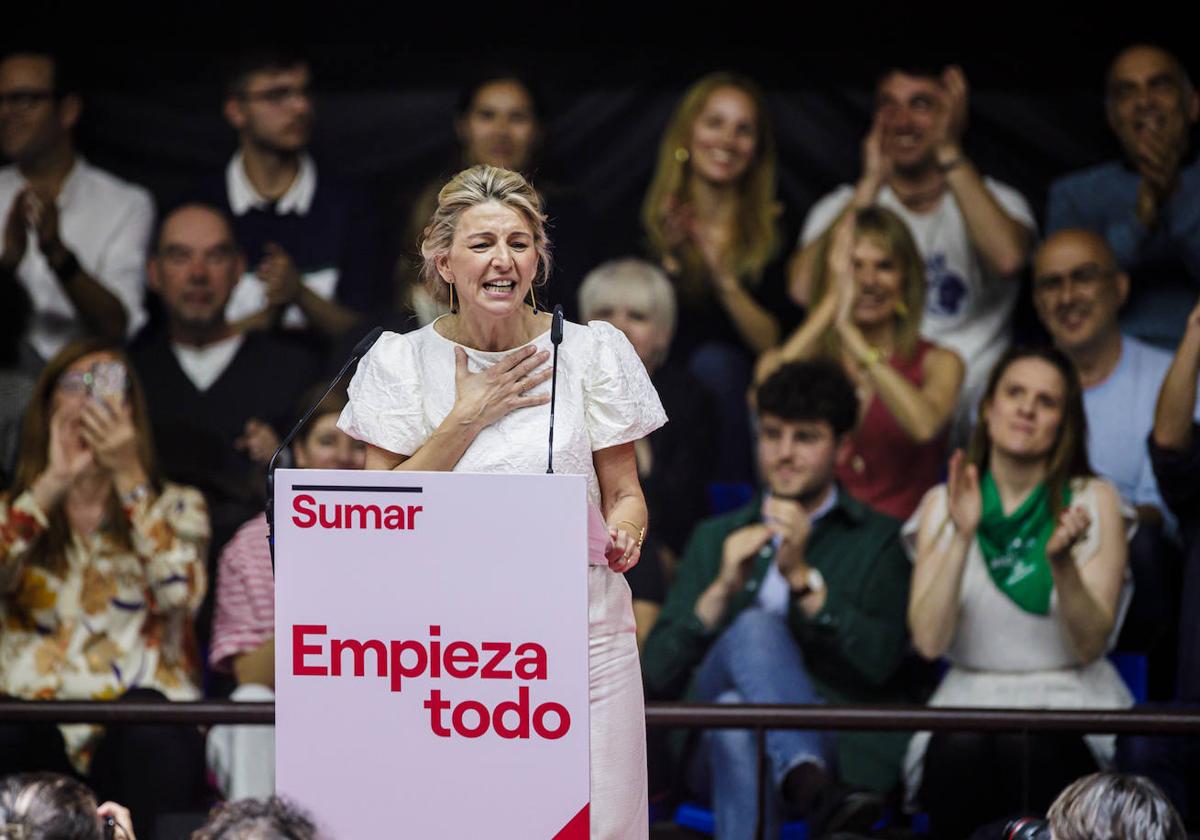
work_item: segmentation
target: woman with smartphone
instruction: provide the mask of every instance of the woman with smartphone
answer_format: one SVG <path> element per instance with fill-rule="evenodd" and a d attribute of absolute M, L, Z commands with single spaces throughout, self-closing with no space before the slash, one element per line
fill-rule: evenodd
<path fill-rule="evenodd" d="M 204 501 L 198 490 L 163 482 L 157 473 L 143 394 L 122 353 L 93 341 L 70 344 L 44 367 L 26 413 L 14 483 L 0 501 L 0 694 L 31 700 L 198 698 L 198 660 L 191 620 L 206 592 L 205 559 L 210 526 Z M 203 777 L 203 742 L 196 730 L 185 727 L 101 727 L 77 724 L 57 727 L 0 726 L 0 774 L 41 769 L 84 774 L 101 797 L 122 801 L 138 816 L 138 834 L 149 838 L 156 813 L 189 809 Z"/>

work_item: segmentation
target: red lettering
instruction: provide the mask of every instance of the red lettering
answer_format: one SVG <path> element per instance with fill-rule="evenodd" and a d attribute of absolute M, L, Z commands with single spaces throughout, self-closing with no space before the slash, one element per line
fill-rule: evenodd
<path fill-rule="evenodd" d="M 345 519 L 347 528 L 357 527 L 363 529 L 369 528 L 380 529 L 382 522 L 382 513 L 378 505 L 367 505 L 351 504 L 345 506 Z M 374 524 L 369 526 L 367 522 L 368 514 L 372 515 Z M 353 517 L 358 514 L 358 525 L 355 527 Z"/>
<path fill-rule="evenodd" d="M 297 527 L 304 529 L 310 528 L 314 526 L 317 520 L 316 514 L 310 507 L 306 509 L 306 505 L 311 506 L 316 503 L 315 498 L 307 493 L 293 497 L 293 510 L 300 515 L 291 517 L 293 522 Z"/>
<path fill-rule="evenodd" d="M 544 647 L 536 643 L 528 642 L 519 646 L 516 651 L 517 656 L 526 656 L 516 662 L 516 673 L 519 678 L 527 680 L 547 680 L 547 655 Z"/>
<path fill-rule="evenodd" d="M 471 678 L 478 672 L 478 652 L 471 644 L 461 641 L 456 641 L 447 646 L 445 650 L 445 670 L 448 675 L 458 678 Z"/>
<path fill-rule="evenodd" d="M 325 665 L 306 665 L 304 659 L 309 654 L 320 655 L 323 649 L 320 644 L 312 645 L 305 644 L 305 637 L 310 634 L 315 635 L 325 635 L 327 631 L 327 625 L 294 625 L 292 629 L 292 643 L 293 675 L 300 676 L 326 676 L 328 671 Z"/>
<path fill-rule="evenodd" d="M 441 678 L 441 644 L 439 639 L 440 633 L 440 625 L 430 625 L 429 631 L 431 639 L 429 654 L 430 676 L 433 678 Z"/>
<path fill-rule="evenodd" d="M 570 727 L 570 716 L 564 705 L 551 701 L 539 705 L 534 712 L 532 722 L 534 730 L 540 737 L 550 740 L 556 740 L 566 734 Z M 545 726 L 545 717 L 548 712 L 553 712 L 558 718 L 558 729 L 551 730 Z"/>
<path fill-rule="evenodd" d="M 327 516 L 327 506 L 321 503 L 318 507 L 320 525 L 322 528 L 331 529 L 338 529 L 342 528 L 342 505 L 333 505 L 334 516 L 331 520 Z"/>
<path fill-rule="evenodd" d="M 397 641 L 393 640 L 390 645 L 391 661 L 391 674 L 390 685 L 393 692 L 401 692 L 402 678 L 420 676 L 426 669 L 428 661 L 428 655 L 426 649 L 419 641 Z M 411 667 L 403 665 L 403 655 L 405 651 L 411 651 L 415 654 L 416 664 Z"/>
<path fill-rule="evenodd" d="M 507 642 L 481 642 L 482 651 L 494 653 L 492 657 L 483 667 L 479 676 L 484 679 L 512 679 L 512 671 L 505 669 L 499 669 L 499 663 L 511 652 L 511 644 Z"/>
<path fill-rule="evenodd" d="M 373 639 L 362 642 L 355 640 L 345 640 L 333 639 L 330 646 L 331 670 L 332 676 L 341 676 L 341 655 L 343 650 L 350 650 L 353 655 L 353 676 L 358 677 L 364 676 L 365 670 L 365 654 L 368 649 L 374 652 L 376 656 L 376 666 L 377 676 L 382 677 L 387 676 L 387 647 L 382 641 Z"/>
<path fill-rule="evenodd" d="M 488 730 L 490 723 L 488 710 L 480 701 L 467 700 L 458 704 L 454 709 L 452 715 L 452 724 L 456 733 L 467 738 L 477 738 L 481 736 Z M 465 724 L 463 719 L 467 711 L 476 713 L 478 719 L 475 727 L 468 728 Z"/>
<path fill-rule="evenodd" d="M 391 505 L 384 510 L 384 528 L 392 530 L 403 530 L 406 528 L 403 508 L 399 506 Z"/>
<path fill-rule="evenodd" d="M 415 529 L 416 525 L 415 519 L 417 513 L 423 511 L 423 507 L 418 505 L 419 506 L 407 505 L 408 517 L 408 527 L 410 530 Z"/>
<path fill-rule="evenodd" d="M 440 690 L 431 690 L 429 699 L 424 702 L 423 707 L 431 711 L 431 730 L 439 737 L 450 737 L 451 732 L 443 723 L 442 712 L 450 706 L 450 702 L 442 699 Z"/>
<path fill-rule="evenodd" d="M 493 728 L 504 739 L 529 739 L 529 687 L 521 686 L 518 691 L 518 701 L 505 701 L 498 704 L 493 713 L 492 720 Z M 509 712 L 516 712 L 517 716 L 516 726 L 511 728 L 505 724 L 504 715 Z"/>

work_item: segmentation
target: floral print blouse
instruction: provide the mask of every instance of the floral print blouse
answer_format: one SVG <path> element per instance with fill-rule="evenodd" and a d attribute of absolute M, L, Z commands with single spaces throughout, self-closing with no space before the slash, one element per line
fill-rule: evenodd
<path fill-rule="evenodd" d="M 110 528 L 102 527 L 89 537 L 73 533 L 65 550 L 66 570 L 60 575 L 25 561 L 30 549 L 48 526 L 47 516 L 28 491 L 11 501 L 0 495 L 0 693 L 27 699 L 113 700 L 135 686 L 156 689 L 172 700 L 196 700 L 199 665 L 192 620 L 206 592 L 205 559 L 210 530 L 204 497 L 194 488 L 166 484 L 161 494 L 142 498 L 123 509 L 129 521 L 132 549 L 120 547 Z M 71 762 L 82 772 L 86 771 L 100 727 L 85 724 L 61 726 Z"/>

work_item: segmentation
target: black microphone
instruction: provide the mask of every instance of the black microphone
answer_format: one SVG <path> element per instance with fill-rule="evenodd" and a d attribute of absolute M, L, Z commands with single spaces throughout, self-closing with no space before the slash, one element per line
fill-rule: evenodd
<path fill-rule="evenodd" d="M 558 352 L 559 346 L 562 342 L 563 338 L 564 315 L 562 305 L 560 304 L 554 307 L 550 334 L 553 347 L 552 376 L 552 389 L 550 407 L 550 413 L 547 474 L 552 474 L 554 426 L 556 391 Z"/>
<path fill-rule="evenodd" d="M 366 354 L 382 334 L 384 327 L 376 326 L 355 345 L 350 356 L 318 400 L 314 402 L 303 416 L 284 438 L 274 453 L 269 463 L 266 478 L 266 507 L 269 547 L 273 570 L 274 566 L 274 474 L 276 462 L 283 450 L 287 447 L 325 398 L 341 380 L 349 369 L 354 364 Z"/>

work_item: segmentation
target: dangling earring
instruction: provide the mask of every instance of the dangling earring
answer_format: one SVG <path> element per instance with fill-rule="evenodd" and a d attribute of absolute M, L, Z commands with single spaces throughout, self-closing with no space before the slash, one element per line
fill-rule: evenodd
<path fill-rule="evenodd" d="M 909 314 L 909 310 L 906 304 L 903 300 L 897 300 L 894 307 L 895 314 L 902 319 L 906 319 Z"/>
<path fill-rule="evenodd" d="M 455 302 L 454 283 L 448 283 L 449 291 L 449 311 L 452 313 L 457 313 L 456 300 Z"/>
<path fill-rule="evenodd" d="M 674 151 L 674 159 L 681 164 L 686 163 L 689 159 L 690 155 L 688 149 L 683 146 L 678 146 Z"/>
<path fill-rule="evenodd" d="M 534 291 L 534 287 L 531 284 L 530 291 L 530 295 L 532 310 L 532 314 L 537 314 L 539 310 Z"/>

